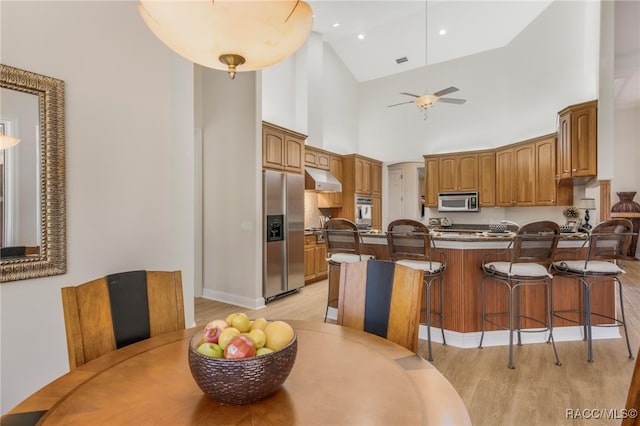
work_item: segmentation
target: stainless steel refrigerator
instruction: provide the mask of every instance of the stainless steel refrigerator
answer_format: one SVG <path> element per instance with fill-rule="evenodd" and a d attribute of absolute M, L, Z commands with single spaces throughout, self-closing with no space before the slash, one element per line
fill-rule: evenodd
<path fill-rule="evenodd" d="M 263 213 L 264 217 L 263 232 L 263 295 L 266 302 L 296 291 L 304 285 L 304 175 L 266 170 L 263 173 Z"/>

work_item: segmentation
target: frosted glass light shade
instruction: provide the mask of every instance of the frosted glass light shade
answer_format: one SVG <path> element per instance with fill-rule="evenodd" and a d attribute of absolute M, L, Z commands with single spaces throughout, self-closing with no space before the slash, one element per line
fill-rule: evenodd
<path fill-rule="evenodd" d="M 2 150 L 10 148 L 18 144 L 21 140 L 17 138 L 11 136 L 0 134 L 0 150 Z"/>
<path fill-rule="evenodd" d="M 210 68 L 232 71 L 231 67 L 237 67 L 237 71 L 252 71 L 264 68 L 279 62 L 290 56 L 304 44 L 312 28 L 313 20 L 311 7 L 305 1 L 287 0 L 178 0 L 173 1 L 139 0 L 138 9 L 145 23 L 162 42 L 177 53 L 191 61 Z M 243 58 L 244 62 L 236 61 L 229 67 L 229 55 Z"/>

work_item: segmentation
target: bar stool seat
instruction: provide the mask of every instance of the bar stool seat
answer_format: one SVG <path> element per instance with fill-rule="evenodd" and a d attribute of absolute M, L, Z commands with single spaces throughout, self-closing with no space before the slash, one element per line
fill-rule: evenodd
<path fill-rule="evenodd" d="M 571 278 L 581 285 L 582 305 L 581 309 L 568 309 L 558 310 L 553 307 L 552 316 L 570 322 L 583 325 L 584 333 L 584 338 L 587 342 L 587 356 L 588 362 L 593 362 L 592 337 L 592 327 L 623 327 L 628 351 L 629 359 L 633 359 L 625 317 L 624 306 L 623 287 L 619 277 L 623 272 L 624 261 L 633 235 L 633 225 L 630 220 L 622 218 L 603 221 L 593 229 L 588 239 L 578 250 L 587 249 L 587 255 L 582 260 L 562 260 L 553 262 L 552 267 L 555 273 L 559 276 Z M 620 318 L 605 314 L 592 311 L 591 302 L 591 290 L 594 285 L 612 283 L 618 287 L 618 300 L 621 316 Z M 609 320 L 610 323 L 593 324 L 592 317 Z M 578 314 L 578 318 L 567 316 L 572 314 Z"/>
<path fill-rule="evenodd" d="M 347 219 L 341 218 L 337 218 L 328 220 L 323 227 L 325 244 L 327 249 L 327 260 L 329 268 L 328 277 L 328 292 L 327 305 L 324 320 L 326 322 L 329 307 L 338 309 L 339 285 L 339 273 L 341 264 L 359 262 L 374 259 L 373 255 L 361 253 L 361 237 L 356 224 Z"/>
<path fill-rule="evenodd" d="M 551 316 L 550 312 L 552 304 L 550 284 L 554 276 L 549 272 L 550 265 L 553 260 L 560 235 L 560 228 L 556 223 L 548 221 L 539 221 L 522 226 L 504 251 L 485 255 L 482 264 L 484 275 L 481 281 L 481 315 L 482 331 L 479 345 L 481 349 L 485 333 L 485 323 L 489 323 L 497 328 L 509 331 L 509 352 L 508 367 L 513 369 L 513 334 L 517 331 L 517 345 L 521 345 L 521 332 L 549 332 L 549 340 L 552 344 L 557 366 L 561 365 L 553 338 Z M 522 311 L 522 287 L 532 287 L 543 286 L 545 293 L 545 318 L 535 317 Z M 486 287 L 489 280 L 494 282 L 494 288 L 506 288 L 508 295 L 508 311 L 486 312 Z M 523 329 L 522 319 L 535 323 L 540 328 Z M 501 317 L 508 317 L 508 326 L 504 326 L 504 321 L 497 321 Z M 496 292 L 492 299 L 499 299 L 500 294 Z"/>

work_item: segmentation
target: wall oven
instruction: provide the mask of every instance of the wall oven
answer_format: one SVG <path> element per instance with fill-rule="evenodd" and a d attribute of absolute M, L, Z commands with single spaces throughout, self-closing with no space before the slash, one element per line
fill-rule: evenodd
<path fill-rule="evenodd" d="M 453 212 L 474 212 L 479 210 L 478 203 L 478 192 L 457 192 L 455 193 L 439 193 L 438 198 L 438 211 Z"/>
<path fill-rule="evenodd" d="M 363 229 L 370 229 L 372 221 L 372 200 L 371 196 L 357 195 L 355 201 L 355 222 L 358 228 Z"/>

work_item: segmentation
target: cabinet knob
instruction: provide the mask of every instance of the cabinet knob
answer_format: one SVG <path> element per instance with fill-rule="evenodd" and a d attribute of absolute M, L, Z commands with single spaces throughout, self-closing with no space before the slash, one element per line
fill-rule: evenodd
<path fill-rule="evenodd" d="M 572 172 L 576 172 L 578 170 L 576 169 L 572 169 Z"/>

